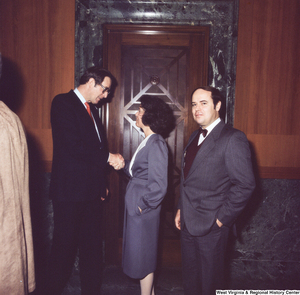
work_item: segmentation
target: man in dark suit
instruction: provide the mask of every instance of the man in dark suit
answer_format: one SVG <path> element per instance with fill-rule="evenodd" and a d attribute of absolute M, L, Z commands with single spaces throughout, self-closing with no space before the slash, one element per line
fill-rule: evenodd
<path fill-rule="evenodd" d="M 230 228 L 246 205 L 255 187 L 255 183 L 248 140 L 244 133 L 225 124 L 219 115 L 221 108 L 225 102 L 221 94 L 216 88 L 206 86 L 197 88 L 192 95 L 192 112 L 194 120 L 199 124 L 200 128 L 192 134 L 184 151 L 184 156 L 182 162 L 182 170 L 180 196 L 177 213 L 175 219 L 175 225 L 181 232 L 182 265 L 184 290 L 186 295 L 208 295 L 215 294 L 215 290 L 224 288 L 224 257 Z M 202 129 L 206 129 L 203 134 Z"/>
<path fill-rule="evenodd" d="M 109 94 L 113 76 L 107 71 L 98 67 L 93 67 L 86 70 L 80 80 L 80 84 L 76 89 L 64 94 L 57 95 L 53 100 L 51 110 L 51 119 L 53 142 L 53 162 L 50 187 L 50 195 L 53 204 L 54 218 L 54 226 L 53 241 L 49 263 L 49 269 L 46 293 L 54 295 L 61 294 L 70 276 L 76 255 L 79 248 L 79 263 L 82 294 L 90 295 L 100 294 L 102 258 L 100 226 L 101 222 L 101 201 L 105 199 L 106 193 L 106 167 L 108 162 L 121 161 L 122 156 L 112 154 L 108 152 L 105 134 L 97 111 L 94 105 Z"/>

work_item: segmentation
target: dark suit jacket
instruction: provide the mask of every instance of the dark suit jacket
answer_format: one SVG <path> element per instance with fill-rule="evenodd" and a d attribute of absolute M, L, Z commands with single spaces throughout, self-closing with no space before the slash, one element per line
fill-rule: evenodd
<path fill-rule="evenodd" d="M 245 206 L 255 187 L 255 183 L 248 140 L 243 132 L 233 128 L 221 121 L 211 132 L 204 141 L 194 160 L 186 179 L 184 179 L 183 169 L 184 157 L 182 161 L 181 185 L 180 192 L 179 207 L 181 214 L 181 228 L 185 225 L 190 234 L 197 236 L 202 236 L 208 233 L 218 218 L 225 226 L 231 226 L 234 222 Z M 197 134 L 196 130 L 191 136 L 189 140 L 188 146 Z"/>
<path fill-rule="evenodd" d="M 50 198 L 60 201 L 85 201 L 92 200 L 100 196 L 105 197 L 106 190 L 105 173 L 108 156 L 107 143 L 103 128 L 96 110 L 93 105 L 90 106 L 94 116 L 101 138 L 101 144 L 94 125 L 86 109 L 72 89 L 69 93 L 57 95 L 52 101 L 51 114 L 51 119 L 53 142 L 53 159 L 50 189 Z"/>

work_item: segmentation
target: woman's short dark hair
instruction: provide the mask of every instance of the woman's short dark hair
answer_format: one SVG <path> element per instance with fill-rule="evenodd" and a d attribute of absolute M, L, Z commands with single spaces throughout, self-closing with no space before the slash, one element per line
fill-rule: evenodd
<path fill-rule="evenodd" d="M 93 66 L 93 67 L 88 68 L 82 76 L 81 75 L 80 81 L 80 85 L 86 84 L 90 79 L 91 78 L 93 78 L 95 81 L 96 85 L 100 85 L 103 81 L 105 77 L 110 77 L 112 80 L 112 74 L 107 70 L 97 66 Z"/>
<path fill-rule="evenodd" d="M 172 110 L 170 106 L 160 98 L 156 96 L 144 95 L 140 97 L 141 106 L 145 111 L 145 112 L 142 118 L 142 121 L 145 126 L 149 126 L 152 131 L 163 136 L 164 138 L 169 136 L 169 133 L 174 129 L 175 125 L 175 118 Z"/>

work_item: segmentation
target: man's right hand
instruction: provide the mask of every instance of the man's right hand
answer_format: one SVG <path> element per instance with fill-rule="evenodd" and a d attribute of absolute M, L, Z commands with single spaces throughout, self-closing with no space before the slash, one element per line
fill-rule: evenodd
<path fill-rule="evenodd" d="M 180 215 L 180 209 L 178 209 L 178 210 L 175 217 L 175 225 L 177 229 L 181 230 L 181 226 Z"/>
<path fill-rule="evenodd" d="M 123 156 L 119 154 L 113 154 L 109 153 L 109 157 L 108 161 L 111 166 L 116 170 L 120 170 L 120 169 L 124 168 L 125 164 L 125 162 Z"/>

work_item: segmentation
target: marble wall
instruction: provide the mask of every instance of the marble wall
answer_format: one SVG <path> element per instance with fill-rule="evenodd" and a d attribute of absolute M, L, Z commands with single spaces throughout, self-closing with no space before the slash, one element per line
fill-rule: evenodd
<path fill-rule="evenodd" d="M 158 1 L 150 0 L 118 0 L 114 1 L 108 0 L 76 0 L 75 58 L 76 80 L 76 85 L 85 68 L 94 65 L 102 65 L 102 25 L 107 23 L 112 24 L 154 24 L 198 26 L 210 26 L 209 71 L 209 84 L 220 89 L 227 99 L 227 121 L 232 124 L 233 122 L 233 111 L 235 87 L 236 56 L 237 34 L 238 0 L 199 1 L 166 1 L 162 0 Z"/>
<path fill-rule="evenodd" d="M 231 253 L 229 285 L 238 289 L 251 289 L 255 288 L 260 289 L 300 289 L 300 184 L 300 180 L 257 179 L 258 186 L 249 203 L 242 215 L 238 221 L 238 228 L 239 238 L 232 243 Z"/>

